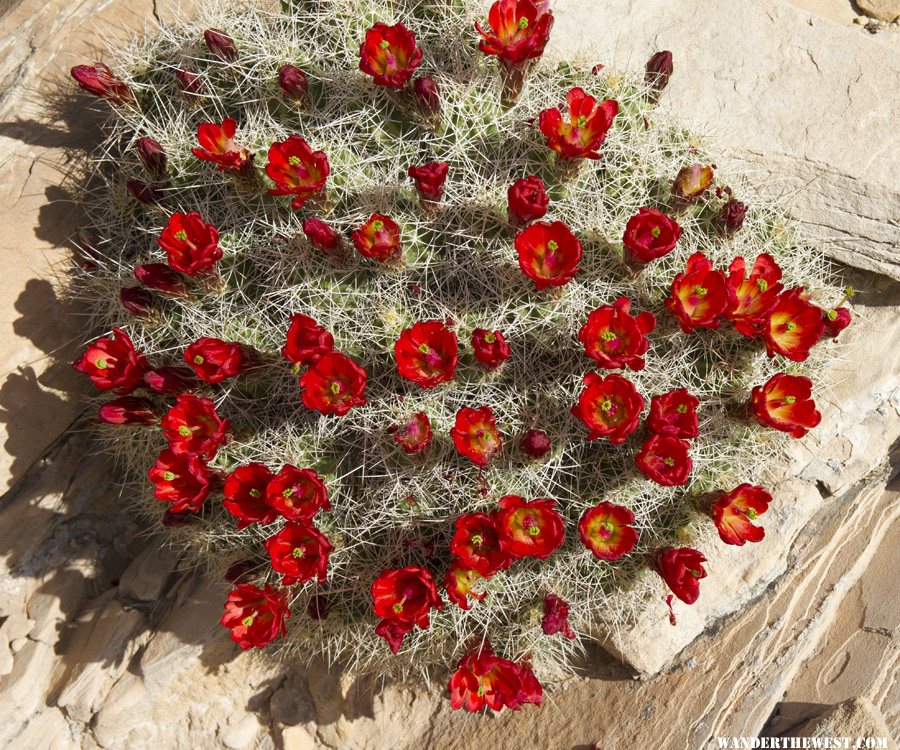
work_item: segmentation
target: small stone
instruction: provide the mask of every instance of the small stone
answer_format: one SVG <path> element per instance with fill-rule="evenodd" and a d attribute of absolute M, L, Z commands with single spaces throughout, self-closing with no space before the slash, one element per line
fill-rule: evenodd
<path fill-rule="evenodd" d="M 888 23 L 896 21 L 900 16 L 900 0 L 857 0 L 856 4 L 862 12 L 871 17 Z"/>

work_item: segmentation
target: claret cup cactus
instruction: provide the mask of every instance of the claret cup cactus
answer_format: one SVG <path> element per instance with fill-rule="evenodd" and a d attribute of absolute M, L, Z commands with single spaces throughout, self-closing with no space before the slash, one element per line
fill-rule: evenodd
<path fill-rule="evenodd" d="M 654 101 L 673 70 L 671 54 L 654 76 L 631 79 L 578 61 L 553 66 L 541 58 L 554 20 L 547 0 L 434 0 L 297 0 L 278 13 L 208 4 L 198 16 L 118 51 L 110 65 L 78 66 L 72 76 L 110 112 L 85 203 L 84 252 L 67 288 L 91 310 L 85 352 L 74 365 L 96 385 L 101 444 L 121 464 L 126 497 L 168 540 L 233 587 L 222 612 L 209 612 L 242 648 L 261 647 L 279 656 L 324 657 L 356 673 L 448 679 L 453 706 L 472 710 L 540 704 L 543 684 L 564 675 L 584 639 L 627 625 L 642 608 L 666 618 L 666 594 L 689 604 L 702 595 L 702 579 L 730 573 L 701 565 L 711 544 L 766 543 L 758 516 L 780 499 L 766 472 L 782 446 L 819 422 L 814 400 L 837 334 L 850 319 L 821 254 L 797 241 L 782 214 L 741 184 L 725 185 L 718 166 L 690 135 L 667 123 Z M 733 191 L 741 192 L 741 222 L 720 219 Z"/>

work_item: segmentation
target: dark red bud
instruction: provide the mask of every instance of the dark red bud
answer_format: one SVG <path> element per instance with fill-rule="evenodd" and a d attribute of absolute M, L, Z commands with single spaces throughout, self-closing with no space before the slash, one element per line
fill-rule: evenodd
<path fill-rule="evenodd" d="M 646 81 L 656 92 L 660 92 L 668 86 L 669 79 L 674 70 L 673 65 L 673 57 L 671 51 L 661 51 L 656 53 L 651 57 L 646 66 Z"/>
<path fill-rule="evenodd" d="M 167 173 L 167 156 L 161 145 L 154 139 L 147 137 L 141 137 L 137 143 L 137 148 L 138 156 L 145 170 L 152 176 L 159 179 L 165 177 Z"/>
<path fill-rule="evenodd" d="M 199 94 L 203 89 L 203 82 L 199 74 L 189 69 L 183 68 L 175 71 L 175 76 L 180 87 L 185 94 Z"/>
<path fill-rule="evenodd" d="M 128 190 L 136 200 L 146 205 L 156 205 L 161 201 L 162 197 L 160 193 L 152 186 L 140 180 L 128 179 L 126 185 Z"/>
<path fill-rule="evenodd" d="M 159 414 L 153 402 L 146 398 L 125 396 L 113 400 L 100 406 L 98 416 L 101 422 L 119 425 L 152 425 L 159 422 Z"/>
<path fill-rule="evenodd" d="M 528 456 L 535 459 L 539 459 L 545 456 L 551 449 L 551 442 L 549 436 L 545 431 L 537 429 L 530 429 L 523 437 L 520 442 L 520 448 L 523 453 Z"/>
<path fill-rule="evenodd" d="M 323 620 L 327 618 L 329 614 L 329 602 L 326 596 L 322 594 L 317 594 L 310 598 L 307 608 L 307 612 L 310 618 L 317 620 Z"/>
<path fill-rule="evenodd" d="M 111 69 L 104 64 L 98 62 L 93 66 L 81 65 L 73 67 L 70 72 L 72 77 L 78 84 L 80 88 L 108 101 L 115 106 L 131 103 L 134 99 L 130 87 L 112 73 Z"/>
<path fill-rule="evenodd" d="M 204 39 L 209 51 L 217 57 L 226 62 L 235 62 L 238 58 L 238 51 L 233 39 L 224 32 L 217 29 L 207 29 L 204 33 Z"/>
<path fill-rule="evenodd" d="M 125 309 L 135 316 L 141 318 L 151 318 L 155 312 L 154 296 L 143 287 L 135 286 L 121 289 L 119 295 L 121 303 Z"/>
<path fill-rule="evenodd" d="M 166 394 L 173 393 L 183 393 L 197 387 L 198 381 L 194 374 L 189 368 L 181 366 L 163 366 L 148 371 L 144 376 L 144 382 L 153 392 Z"/>
<path fill-rule="evenodd" d="M 415 95 L 421 111 L 426 118 L 431 119 L 437 119 L 440 115 L 441 110 L 440 93 L 438 85 L 432 77 L 419 77 L 414 82 L 413 87 Z"/>
<path fill-rule="evenodd" d="M 281 67 L 278 72 L 278 84 L 285 97 L 290 101 L 297 103 L 304 101 L 307 97 L 308 91 L 308 80 L 304 72 L 299 68 L 290 64 L 286 64 Z"/>
<path fill-rule="evenodd" d="M 224 579 L 230 583 L 237 583 L 247 579 L 248 575 L 255 567 L 254 561 L 250 560 L 244 560 L 235 563 L 230 566 L 224 575 Z"/>
<path fill-rule="evenodd" d="M 137 266 L 134 270 L 134 274 L 138 281 L 146 287 L 162 293 L 178 296 L 188 294 L 188 285 L 184 275 L 165 264 L 159 263 L 154 263 Z"/>
<path fill-rule="evenodd" d="M 721 228 L 724 233 L 730 235 L 735 233 L 742 228 L 747 209 L 747 205 L 731 197 L 723 206 L 719 214 L 719 223 Z"/>

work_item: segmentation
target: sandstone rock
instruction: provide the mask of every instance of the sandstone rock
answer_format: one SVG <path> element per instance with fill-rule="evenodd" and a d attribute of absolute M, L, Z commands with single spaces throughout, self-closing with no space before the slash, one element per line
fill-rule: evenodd
<path fill-rule="evenodd" d="M 819 717 L 798 728 L 795 733 L 802 737 L 819 737 L 886 738 L 890 742 L 893 734 L 878 709 L 869 700 L 856 698 L 831 707 Z"/>
<path fill-rule="evenodd" d="M 900 1 L 896 0 L 854 0 L 862 12 L 869 16 L 889 23 L 900 19 Z"/>

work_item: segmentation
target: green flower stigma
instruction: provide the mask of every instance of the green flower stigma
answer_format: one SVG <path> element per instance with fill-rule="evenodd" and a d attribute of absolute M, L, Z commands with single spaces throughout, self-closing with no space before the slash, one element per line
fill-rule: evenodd
<path fill-rule="evenodd" d="M 387 40 L 383 40 L 379 43 L 379 47 L 383 50 L 387 49 L 390 45 L 388 41 Z"/>
<path fill-rule="evenodd" d="M 688 409 L 687 405 L 683 404 L 679 404 L 676 408 L 677 412 L 682 414 L 686 413 Z"/>
<path fill-rule="evenodd" d="M 768 283 L 765 279 L 759 278 L 755 281 L 760 292 L 765 292 L 768 288 Z"/>
<path fill-rule="evenodd" d="M 297 547 L 292 550 L 292 557 L 296 559 L 302 558 L 304 554 L 303 547 Z"/>
<path fill-rule="evenodd" d="M 418 349 L 421 353 L 426 355 L 430 352 L 430 348 L 428 344 L 424 343 L 423 343 L 419 345 Z"/>
<path fill-rule="evenodd" d="M 103 359 L 97 359 L 94 366 L 98 369 L 103 370 L 107 369 L 108 365 L 107 360 Z"/>
<path fill-rule="evenodd" d="M 340 393 L 341 388 L 340 384 L 335 382 L 330 385 L 330 389 L 331 393 L 335 394 L 335 395 Z"/>
<path fill-rule="evenodd" d="M 163 473 L 163 477 L 165 481 L 169 482 L 173 481 L 176 477 L 174 473 L 170 471 L 167 471 Z"/>
<path fill-rule="evenodd" d="M 788 331 L 792 332 L 797 329 L 797 325 L 793 322 L 789 322 L 786 327 Z"/>
<path fill-rule="evenodd" d="M 192 433 L 190 428 L 185 425 L 183 425 L 178 428 L 178 432 L 180 436 L 185 437 L 189 437 Z"/>
<path fill-rule="evenodd" d="M 789 405 L 793 405 L 796 401 L 796 397 L 792 396 L 788 396 L 784 398 L 784 400 L 785 404 Z"/>
<path fill-rule="evenodd" d="M 752 508 L 748 508 L 746 511 L 746 516 L 751 520 L 757 519 L 758 515 L 757 511 Z"/>
<path fill-rule="evenodd" d="M 252 626 L 255 619 L 255 614 L 252 614 L 244 618 L 241 622 L 243 626 L 248 627 Z"/>
<path fill-rule="evenodd" d="M 651 231 L 651 235 L 655 238 L 659 238 L 661 234 L 661 230 L 660 227 L 654 227 Z"/>
<path fill-rule="evenodd" d="M 547 244 L 547 246 L 548 250 L 552 251 L 556 251 L 558 248 L 558 243 L 552 240 L 550 240 Z"/>
<path fill-rule="evenodd" d="M 193 362 L 198 365 L 204 364 L 205 360 L 203 356 L 198 354 L 193 357 Z"/>
<path fill-rule="evenodd" d="M 375 232 L 379 232 L 383 230 L 384 226 L 384 222 L 380 220 L 376 220 L 376 221 L 372 223 L 372 228 Z"/>
<path fill-rule="evenodd" d="M 694 293 L 699 296 L 704 296 L 706 295 L 708 290 L 707 289 L 699 285 L 694 287 Z"/>
<path fill-rule="evenodd" d="M 527 18 L 523 17 L 519 19 L 518 23 L 518 27 L 520 30 L 524 30 L 528 28 L 529 24 L 529 22 Z"/>
<path fill-rule="evenodd" d="M 478 534 L 476 534 L 471 537 L 471 540 L 472 544 L 477 546 L 482 544 L 484 540 L 482 536 Z"/>
<path fill-rule="evenodd" d="M 290 156 L 288 159 L 289 164 L 293 166 L 297 166 L 301 164 L 301 160 L 296 156 Z"/>
<path fill-rule="evenodd" d="M 577 122 L 577 127 L 581 128 L 585 128 L 587 124 L 587 117 L 583 115 L 578 117 Z"/>
<path fill-rule="evenodd" d="M 262 495 L 261 494 L 259 490 L 255 488 L 254 488 L 249 491 L 249 495 L 254 498 L 258 498 Z"/>
<path fill-rule="evenodd" d="M 613 340 L 617 338 L 616 334 L 611 331 L 605 331 L 601 334 L 600 338 L 604 341 L 608 342 Z"/>
<path fill-rule="evenodd" d="M 177 239 L 182 241 L 187 240 L 187 235 L 186 231 L 182 230 L 180 230 L 175 233 L 176 240 Z"/>

